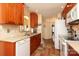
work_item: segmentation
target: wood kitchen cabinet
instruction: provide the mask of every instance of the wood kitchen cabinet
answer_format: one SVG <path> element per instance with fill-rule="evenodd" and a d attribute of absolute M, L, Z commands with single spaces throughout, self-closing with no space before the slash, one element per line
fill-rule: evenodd
<path fill-rule="evenodd" d="M 72 47 L 68 45 L 68 56 L 79 56 L 79 55 Z"/>
<path fill-rule="evenodd" d="M 78 19 L 77 12 L 77 5 L 75 5 L 67 14 L 66 22 L 69 23 L 74 21 Z"/>
<path fill-rule="evenodd" d="M 75 3 L 67 3 L 63 11 L 62 10 L 62 15 L 66 20 L 67 14 L 68 12 L 72 10 L 71 9 L 77 4 Z"/>
<path fill-rule="evenodd" d="M 30 39 L 29 38 L 15 42 L 10 42 L 0 41 L 0 56 L 29 56 L 30 54 Z"/>
<path fill-rule="evenodd" d="M 31 56 L 40 45 L 41 41 L 41 34 L 37 34 L 39 35 L 35 35 L 30 38 L 30 54 Z"/>
<path fill-rule="evenodd" d="M 7 42 L 0 41 L 0 56 L 15 56 L 15 43 Z"/>
<path fill-rule="evenodd" d="M 30 24 L 31 28 L 34 28 L 38 26 L 38 17 L 37 13 L 33 12 L 31 12 L 30 15 Z"/>
<path fill-rule="evenodd" d="M 10 24 L 15 25 L 13 24 L 18 25 L 22 25 L 23 24 L 24 12 L 24 4 L 22 3 L 0 3 L 0 24 Z"/>

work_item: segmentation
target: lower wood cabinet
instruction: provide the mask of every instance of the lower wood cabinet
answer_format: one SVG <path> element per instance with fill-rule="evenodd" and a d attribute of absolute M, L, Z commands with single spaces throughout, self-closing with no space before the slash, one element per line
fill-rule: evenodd
<path fill-rule="evenodd" d="M 16 42 L 10 42 L 4 41 L 0 41 L 0 56 L 29 56 L 33 54 L 36 49 L 40 46 L 41 40 L 41 34 L 37 34 L 35 35 L 34 35 L 29 38 L 24 39 Z"/>
<path fill-rule="evenodd" d="M 8 42 L 6 42 L 0 41 L 0 56 L 15 56 L 15 47 L 16 43 Z"/>
<path fill-rule="evenodd" d="M 31 37 L 30 38 L 30 54 L 31 56 L 40 45 L 41 41 L 41 34 L 36 34 L 38 35 L 35 35 Z"/>
<path fill-rule="evenodd" d="M 79 56 L 79 55 L 72 47 L 68 45 L 68 56 Z"/>
<path fill-rule="evenodd" d="M 24 39 L 20 41 L 14 42 L 8 42 L 0 41 L 0 56 L 25 56 L 30 55 L 30 38 L 26 38 L 28 39 Z"/>

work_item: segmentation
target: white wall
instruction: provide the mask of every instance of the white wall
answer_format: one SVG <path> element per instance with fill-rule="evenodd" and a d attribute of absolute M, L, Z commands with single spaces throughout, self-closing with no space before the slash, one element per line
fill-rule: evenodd
<path fill-rule="evenodd" d="M 55 23 L 55 20 L 60 19 L 61 19 L 61 13 L 58 13 L 58 15 L 44 20 L 43 23 L 43 38 L 47 39 L 51 39 L 53 37 L 55 36 L 52 36 L 52 25 L 56 24 Z"/>
<path fill-rule="evenodd" d="M 24 16 L 26 16 L 24 19 L 24 26 L 26 26 L 25 28 L 27 28 L 28 25 L 28 29 L 30 29 L 30 12 L 29 8 L 25 5 L 24 10 Z M 29 19 L 26 18 L 27 16 L 28 18 Z M 27 29 L 25 29 L 25 30 L 26 30 Z"/>
<path fill-rule="evenodd" d="M 51 22 L 45 21 L 44 28 L 43 33 L 44 31 L 44 39 L 50 39 L 51 37 L 51 31 L 50 26 L 51 28 L 50 23 Z M 47 18 L 47 20 L 48 20 L 48 19 Z"/>
<path fill-rule="evenodd" d="M 54 24 L 54 21 L 58 18 L 55 17 L 51 17 L 53 18 L 49 18 L 43 21 L 43 38 L 46 39 L 51 39 L 52 37 L 52 24 Z"/>

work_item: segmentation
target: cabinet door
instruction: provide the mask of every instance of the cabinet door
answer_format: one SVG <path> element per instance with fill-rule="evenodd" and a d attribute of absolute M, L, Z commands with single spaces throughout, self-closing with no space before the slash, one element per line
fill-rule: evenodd
<path fill-rule="evenodd" d="M 15 44 L 17 43 L 8 42 L 4 42 L 4 56 L 15 56 Z"/>
<path fill-rule="evenodd" d="M 39 47 L 41 42 L 41 34 L 38 34 L 37 37 L 38 40 L 37 47 Z"/>
<path fill-rule="evenodd" d="M 30 14 L 30 24 L 32 28 L 34 28 L 38 26 L 38 15 L 36 13 L 32 12 Z"/>
<path fill-rule="evenodd" d="M 4 43 L 0 41 L 0 56 L 4 56 Z"/>
<path fill-rule="evenodd" d="M 17 25 L 18 24 L 22 25 L 24 21 L 24 8 L 23 4 L 18 3 L 14 5 L 16 6 L 14 9 L 15 13 L 14 11 L 14 21 Z M 15 17 L 15 15 L 16 15 L 16 16 Z"/>
<path fill-rule="evenodd" d="M 7 21 L 9 16 L 8 11 L 8 4 L 4 3 L 0 3 L 0 24 L 5 24 Z"/>
<path fill-rule="evenodd" d="M 13 3 L 9 4 L 8 5 L 8 17 L 7 24 L 13 24 L 17 23 L 13 21 L 16 20 L 15 18 L 15 14 L 14 16 L 16 10 L 14 9 L 16 9 L 15 6 L 16 8 L 15 4 L 11 4 Z"/>
<path fill-rule="evenodd" d="M 32 36 L 30 40 L 30 54 L 31 56 L 40 45 L 41 39 L 41 38 L 40 34 L 37 35 L 33 36 Z"/>
<path fill-rule="evenodd" d="M 8 4 L 9 14 L 9 19 L 7 20 L 8 22 L 8 24 L 14 24 L 19 25 L 17 24 L 22 25 L 23 23 L 23 18 L 24 14 L 23 16 L 24 12 L 23 13 L 24 9 L 23 4 L 19 3 L 10 3 L 12 4 Z"/>
<path fill-rule="evenodd" d="M 33 55 L 31 54 L 35 51 L 36 45 L 36 43 L 35 36 L 32 36 L 30 39 L 30 55 Z"/>
<path fill-rule="evenodd" d="M 7 42 L 0 41 L 0 56 L 15 56 L 15 43 Z"/>
<path fill-rule="evenodd" d="M 9 24 L 22 25 L 23 23 L 23 19 L 24 7 L 22 6 L 25 6 L 21 3 L 0 3 L 0 24 Z"/>
<path fill-rule="evenodd" d="M 35 14 L 35 22 L 34 20 L 35 24 L 34 26 L 37 27 L 38 25 L 38 16 L 39 15 Z"/>

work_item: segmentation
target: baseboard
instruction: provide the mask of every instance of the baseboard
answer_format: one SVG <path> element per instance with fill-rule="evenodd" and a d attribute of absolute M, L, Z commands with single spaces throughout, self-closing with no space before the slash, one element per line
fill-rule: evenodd
<path fill-rule="evenodd" d="M 49 39 L 53 39 L 51 38 L 42 38 L 47 40 Z"/>

